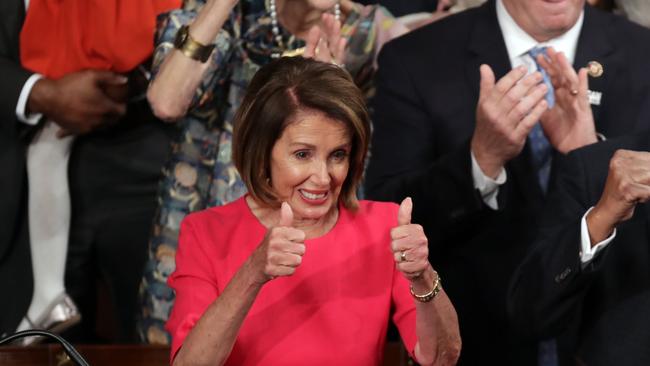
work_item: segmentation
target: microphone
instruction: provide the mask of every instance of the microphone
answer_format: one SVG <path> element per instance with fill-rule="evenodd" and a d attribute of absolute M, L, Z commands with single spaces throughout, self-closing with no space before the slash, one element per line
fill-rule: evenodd
<path fill-rule="evenodd" d="M 83 357 L 70 343 L 60 336 L 50 332 L 43 330 L 39 330 L 33 329 L 18 332 L 8 336 L 0 340 L 0 346 L 7 344 L 15 340 L 26 337 L 35 336 L 41 336 L 51 338 L 57 341 L 62 346 L 64 350 L 71 360 L 79 366 L 90 366 L 89 364 Z"/>

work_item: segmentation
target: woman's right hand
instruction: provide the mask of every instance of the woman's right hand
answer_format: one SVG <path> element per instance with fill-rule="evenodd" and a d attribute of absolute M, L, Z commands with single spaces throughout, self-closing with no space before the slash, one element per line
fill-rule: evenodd
<path fill-rule="evenodd" d="M 293 214 L 290 205 L 284 201 L 281 207 L 280 220 L 278 225 L 269 229 L 265 237 L 261 243 L 251 256 L 250 261 L 251 266 L 255 274 L 255 282 L 261 285 L 279 276 L 289 276 L 293 274 L 301 263 L 306 248 L 304 243 L 305 237 L 305 233 L 301 230 L 297 229 L 292 226 L 293 220 Z"/>

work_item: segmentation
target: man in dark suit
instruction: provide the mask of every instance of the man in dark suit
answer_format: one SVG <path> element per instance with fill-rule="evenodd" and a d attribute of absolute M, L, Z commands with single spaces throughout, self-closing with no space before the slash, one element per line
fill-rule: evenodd
<path fill-rule="evenodd" d="M 40 78 L 22 65 L 19 51 L 21 32 L 24 28 L 27 1 L 9 0 L 0 3 L 0 74 L 3 78 L 3 87 L 0 93 L 1 134 L 0 139 L 0 166 L 4 172 L 0 181 L 0 220 L 0 294 L 5 301 L 0 301 L 0 334 L 13 332 L 27 312 L 32 294 L 32 273 L 27 212 L 26 150 L 32 138 L 41 125 L 25 119 L 25 115 L 42 115 L 67 133 L 77 135 L 72 151 L 69 172 L 72 218 L 66 270 L 66 289 L 81 308 L 85 321 L 78 340 L 95 341 L 96 281 L 105 282 L 111 302 L 100 305 L 114 320 L 106 333 L 113 333 L 114 341 L 135 341 L 135 316 L 137 304 L 137 289 L 146 254 L 148 236 L 155 206 L 155 197 L 163 163 L 167 157 L 172 127 L 163 124 L 153 116 L 143 96 L 147 83 L 139 69 L 129 74 L 128 83 L 111 89 L 106 79 L 124 80 L 122 76 L 105 70 L 86 70 L 69 73 L 58 79 Z"/>
<path fill-rule="evenodd" d="M 25 313 L 30 301 L 32 289 L 32 280 L 28 233 L 27 228 L 25 154 L 26 144 L 24 134 L 28 126 L 17 120 L 15 109 L 21 89 L 31 73 L 19 68 L 18 37 L 24 16 L 24 4 L 20 1 L 2 1 L 0 5 L 0 73 L 3 78 L 3 86 L 0 90 L 0 166 L 4 172 L 0 176 L 0 289 L 3 299 L 0 309 L 0 335 L 14 330 Z"/>
<path fill-rule="evenodd" d="M 446 289 L 458 312 L 463 346 L 460 362 L 464 364 L 482 364 L 492 361 L 502 364 L 536 364 L 537 345 L 520 345 L 508 325 L 506 308 L 507 286 L 516 267 L 523 258 L 534 236 L 553 153 L 562 152 L 596 141 L 596 131 L 609 137 L 631 132 L 642 99 L 650 86 L 650 75 L 646 72 L 650 49 L 649 31 L 622 19 L 587 7 L 582 0 L 551 2 L 539 0 L 493 0 L 480 7 L 452 16 L 413 32 L 386 45 L 380 56 L 376 97 L 372 103 L 374 128 L 371 159 L 367 174 L 366 189 L 368 198 L 397 201 L 411 195 L 414 202 L 413 220 L 423 225 L 430 240 L 431 262 L 441 274 Z M 529 52 L 540 46 L 551 46 L 567 55 L 558 59 L 568 65 L 563 87 L 557 87 L 557 73 L 553 78 L 557 102 L 552 110 L 545 111 L 552 100 L 542 93 L 550 88 L 537 85 L 545 76 L 534 72 L 538 67 Z M 585 70 L 576 75 L 569 65 L 584 66 L 594 60 L 594 76 L 589 81 L 589 92 L 578 87 L 586 82 Z M 559 103 L 573 95 L 577 104 L 590 100 L 592 108 Z M 597 125 L 589 126 L 592 111 Z"/>
<path fill-rule="evenodd" d="M 511 288 L 510 311 L 514 324 L 524 336 L 540 337 L 565 334 L 560 344 L 569 356 L 565 364 L 606 365 L 650 365 L 650 230 L 650 204 L 650 131 L 644 133 L 615 139 L 574 151 L 567 156 L 558 159 L 554 167 L 555 171 L 539 236 L 532 251 L 518 270 Z"/>

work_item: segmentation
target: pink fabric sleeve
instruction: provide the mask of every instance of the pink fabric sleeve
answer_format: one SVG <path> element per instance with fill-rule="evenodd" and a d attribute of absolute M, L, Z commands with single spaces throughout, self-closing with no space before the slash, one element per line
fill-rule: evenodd
<path fill-rule="evenodd" d="M 393 321 L 396 325 L 406 349 L 411 357 L 414 357 L 414 350 L 417 342 L 416 325 L 416 310 L 414 300 L 410 294 L 409 283 L 402 273 L 394 266 L 393 273 L 392 299 L 394 308 Z"/>
<path fill-rule="evenodd" d="M 172 337 L 170 364 L 172 363 L 185 338 L 208 307 L 219 295 L 217 279 L 212 268 L 211 256 L 204 246 L 206 241 L 196 231 L 193 226 L 196 218 L 204 218 L 205 216 L 191 215 L 181 223 L 178 249 L 176 255 L 176 268 L 168 281 L 169 286 L 175 290 L 175 300 L 171 314 L 166 327 Z"/>

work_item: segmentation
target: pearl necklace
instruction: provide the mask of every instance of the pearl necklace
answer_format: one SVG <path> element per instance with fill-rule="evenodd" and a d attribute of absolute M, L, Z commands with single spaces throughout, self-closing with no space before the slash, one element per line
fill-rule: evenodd
<path fill-rule="evenodd" d="M 302 54 L 304 51 L 304 47 L 297 50 L 290 51 L 286 51 L 285 47 L 280 31 L 278 23 L 277 13 L 276 0 L 269 0 L 269 10 L 271 19 L 272 31 L 273 35 L 279 49 L 283 51 L 277 52 L 272 53 L 272 58 L 278 58 L 282 56 L 294 56 Z M 334 6 L 334 15 L 336 20 L 340 22 L 341 14 L 340 4 L 338 1 Z"/>

